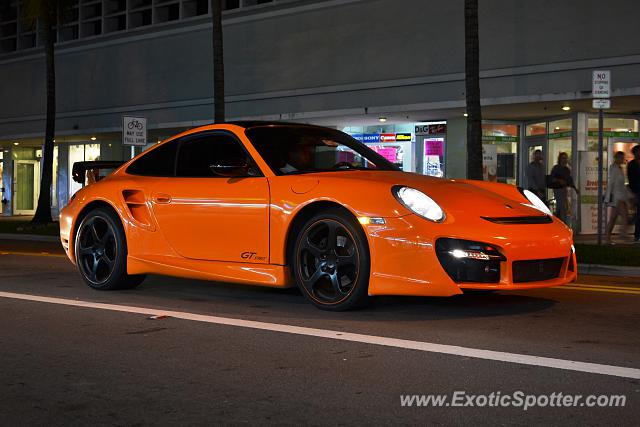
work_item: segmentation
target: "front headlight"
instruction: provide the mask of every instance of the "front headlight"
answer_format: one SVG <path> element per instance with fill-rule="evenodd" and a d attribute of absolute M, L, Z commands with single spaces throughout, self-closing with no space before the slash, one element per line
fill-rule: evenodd
<path fill-rule="evenodd" d="M 529 190 L 521 189 L 522 194 L 531 202 L 531 206 L 539 210 L 548 215 L 553 215 L 547 206 L 539 197 Z"/>
<path fill-rule="evenodd" d="M 433 222 L 440 222 L 444 220 L 445 214 L 439 205 L 431 198 L 422 192 L 414 188 L 397 185 L 397 186 L 392 187 L 392 193 L 401 204 L 408 209 L 418 215 Z"/>

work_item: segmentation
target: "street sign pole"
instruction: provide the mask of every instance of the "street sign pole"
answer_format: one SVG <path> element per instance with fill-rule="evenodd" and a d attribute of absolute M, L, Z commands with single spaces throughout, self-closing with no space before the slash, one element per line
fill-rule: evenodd
<path fill-rule="evenodd" d="M 603 171 L 604 161 L 603 137 L 604 113 L 603 109 L 610 108 L 611 78 L 611 74 L 610 70 L 594 70 L 592 73 L 592 98 L 593 96 L 592 107 L 598 110 L 598 175 L 597 226 L 597 244 L 602 245 L 602 237 L 604 218 L 603 183 Z"/>
<path fill-rule="evenodd" d="M 603 217 L 603 147 L 603 128 L 604 114 L 603 109 L 599 109 L 598 120 L 598 208 L 597 225 L 598 233 L 597 244 L 602 245 Z"/>

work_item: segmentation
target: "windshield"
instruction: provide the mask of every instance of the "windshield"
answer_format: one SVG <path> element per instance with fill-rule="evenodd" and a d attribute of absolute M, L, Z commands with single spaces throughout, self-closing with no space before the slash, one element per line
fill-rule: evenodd
<path fill-rule="evenodd" d="M 280 126 L 276 125 L 251 128 L 246 131 L 247 136 L 260 155 L 276 175 L 294 174 L 329 171 L 364 170 L 398 170 L 398 168 L 374 151 L 342 132 L 331 129 L 302 126 Z"/>

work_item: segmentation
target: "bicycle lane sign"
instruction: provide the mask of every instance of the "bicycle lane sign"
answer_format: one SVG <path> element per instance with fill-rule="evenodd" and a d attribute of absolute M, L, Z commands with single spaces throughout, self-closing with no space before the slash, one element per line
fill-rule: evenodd
<path fill-rule="evenodd" d="M 146 118 L 138 117 L 123 116 L 123 145 L 128 146 L 143 146 L 147 144 L 147 122 Z"/>

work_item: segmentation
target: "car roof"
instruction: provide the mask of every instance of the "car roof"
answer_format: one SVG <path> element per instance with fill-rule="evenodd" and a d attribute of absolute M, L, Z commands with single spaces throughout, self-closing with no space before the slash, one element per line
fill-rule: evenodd
<path fill-rule="evenodd" d="M 225 124 L 234 125 L 248 129 L 259 127 L 267 127 L 274 126 L 307 128 L 314 129 L 333 129 L 326 127 L 317 125 L 301 123 L 281 121 L 259 121 L 230 121 L 222 123 L 214 123 L 217 124 Z"/>

